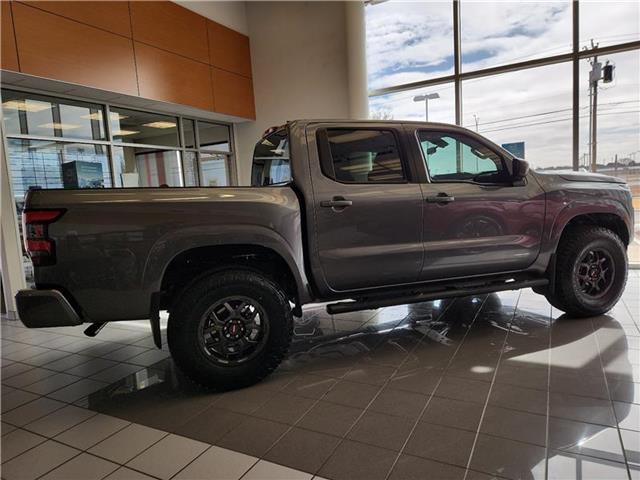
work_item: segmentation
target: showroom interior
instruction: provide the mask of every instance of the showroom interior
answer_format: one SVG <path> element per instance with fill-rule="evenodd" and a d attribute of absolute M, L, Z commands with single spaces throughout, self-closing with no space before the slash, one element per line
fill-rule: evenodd
<path fill-rule="evenodd" d="M 382 479 L 640 479 L 640 4 L 634 0 L 512 1 L 290 1 L 1 1 L 2 201 L 1 439 L 2 479 Z M 528 163 L 537 173 L 592 172 L 621 178 L 628 186 L 635 211 L 635 237 L 627 244 L 628 278 L 620 300 L 606 315 L 573 319 L 529 288 L 331 314 L 322 303 L 308 304 L 295 319 L 289 355 L 271 375 L 255 385 L 228 391 L 207 390 L 188 381 L 172 360 L 166 340 L 167 312 L 160 312 L 161 349 L 147 319 L 108 323 L 94 338 L 83 334 L 86 325 L 29 329 L 20 322 L 14 294 L 34 285 L 34 267 L 25 250 L 21 217 L 28 190 L 92 188 L 134 193 L 131 202 L 148 190 L 179 191 L 186 201 L 201 189 L 251 186 L 253 148 L 269 128 L 299 119 L 334 119 L 448 123 L 461 126 L 488 139 Z"/>

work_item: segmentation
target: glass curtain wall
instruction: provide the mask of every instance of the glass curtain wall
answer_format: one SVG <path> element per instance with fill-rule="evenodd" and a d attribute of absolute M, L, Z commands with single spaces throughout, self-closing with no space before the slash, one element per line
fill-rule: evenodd
<path fill-rule="evenodd" d="M 636 239 L 629 249 L 630 262 L 640 266 L 640 3 L 628 1 L 553 1 L 537 2 L 452 0 L 439 2 L 390 0 L 382 3 L 368 2 L 366 7 L 367 51 L 370 116 L 377 119 L 425 120 L 458 124 L 483 134 L 499 144 L 524 146 L 525 157 L 536 170 L 582 169 L 623 177 L 631 187 L 636 211 Z"/>
<path fill-rule="evenodd" d="M 2 109 L 8 145 L 8 156 L 16 200 L 20 207 L 28 188 L 76 188 L 213 186 L 224 186 L 232 183 L 231 166 L 232 145 L 230 127 L 227 125 L 131 109 L 44 96 L 20 91 L 2 90 Z M 212 155 L 217 159 L 216 182 L 207 181 L 201 182 L 203 164 L 209 165 Z"/>

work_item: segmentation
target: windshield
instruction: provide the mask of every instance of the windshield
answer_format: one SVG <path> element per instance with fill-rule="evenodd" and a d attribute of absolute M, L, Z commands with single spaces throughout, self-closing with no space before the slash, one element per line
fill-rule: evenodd
<path fill-rule="evenodd" d="M 290 160 L 288 131 L 285 127 L 263 137 L 256 145 L 254 150 L 252 172 L 252 186 L 264 186 L 287 183 L 291 180 Z"/>

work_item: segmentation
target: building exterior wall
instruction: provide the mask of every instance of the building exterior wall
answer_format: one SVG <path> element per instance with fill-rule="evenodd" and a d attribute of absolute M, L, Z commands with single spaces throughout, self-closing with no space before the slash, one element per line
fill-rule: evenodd
<path fill-rule="evenodd" d="M 32 2 L 2 1 L 2 69 L 160 101 L 178 104 L 249 119 L 255 118 L 249 40 L 247 36 L 171 2 L 166 1 L 148 2 Z"/>

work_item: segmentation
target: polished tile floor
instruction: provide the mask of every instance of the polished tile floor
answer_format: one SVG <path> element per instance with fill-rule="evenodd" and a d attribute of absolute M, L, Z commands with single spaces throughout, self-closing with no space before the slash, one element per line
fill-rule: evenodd
<path fill-rule="evenodd" d="M 323 306 L 310 306 L 296 326 L 291 356 L 274 375 L 254 387 L 220 394 L 195 389 L 177 372 L 165 351 L 154 350 L 147 322 L 130 322 L 108 325 L 95 340 L 83 337 L 80 329 L 27 330 L 14 322 L 2 321 L 2 478 L 217 479 L 423 479 L 460 478 L 595 479 L 640 478 L 640 270 L 631 271 L 625 296 L 609 315 L 583 320 L 566 318 L 530 290 L 431 302 L 335 316 L 326 315 Z"/>

